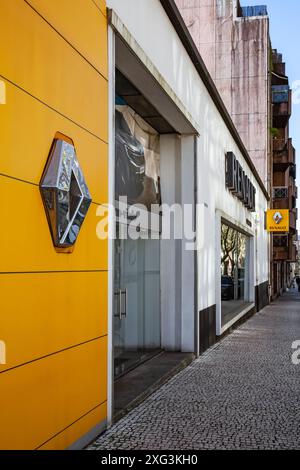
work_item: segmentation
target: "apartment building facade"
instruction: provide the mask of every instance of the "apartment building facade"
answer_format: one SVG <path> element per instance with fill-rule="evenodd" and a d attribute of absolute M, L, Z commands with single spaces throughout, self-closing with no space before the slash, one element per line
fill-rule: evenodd
<path fill-rule="evenodd" d="M 290 287 L 291 280 L 294 276 L 293 265 L 297 260 L 297 221 L 298 215 L 296 205 L 298 195 L 298 191 L 295 180 L 296 178 L 296 152 L 292 142 L 289 131 L 289 122 L 292 111 L 292 92 L 289 85 L 289 80 L 286 74 L 286 65 L 283 61 L 282 56 L 277 50 L 272 50 L 272 92 L 273 114 L 273 126 L 272 130 L 273 138 L 273 189 L 272 200 L 273 208 L 280 210 L 285 209 L 289 211 L 289 220 L 290 229 L 289 233 L 274 234 L 272 238 L 273 255 L 272 264 L 272 294 L 273 298 L 282 293 L 286 288 Z"/>
<path fill-rule="evenodd" d="M 266 7 L 241 7 L 239 0 L 175 0 L 188 28 L 199 50 L 207 68 L 250 155 L 266 188 L 270 193 L 272 181 L 272 155 L 270 131 L 272 124 L 270 80 L 271 47 L 269 31 L 269 20 Z"/>
<path fill-rule="evenodd" d="M 243 7 L 239 0 L 176 0 L 177 5 L 215 83 L 217 88 L 262 179 L 267 190 L 272 197 L 269 208 L 290 209 L 290 232 L 277 236 L 270 236 L 269 251 L 270 265 L 269 286 L 264 286 L 265 302 L 283 292 L 290 284 L 290 263 L 295 261 L 296 255 L 294 243 L 297 216 L 296 205 L 297 192 L 294 184 L 295 170 L 295 154 L 288 131 L 288 123 L 291 113 L 291 93 L 288 86 L 288 80 L 285 76 L 285 67 L 277 53 L 272 51 L 269 29 L 269 19 L 266 6 Z M 289 153 L 289 157 L 282 157 L 283 153 Z M 279 104 L 281 99 L 287 103 Z M 279 94 L 285 88 L 285 93 Z"/>

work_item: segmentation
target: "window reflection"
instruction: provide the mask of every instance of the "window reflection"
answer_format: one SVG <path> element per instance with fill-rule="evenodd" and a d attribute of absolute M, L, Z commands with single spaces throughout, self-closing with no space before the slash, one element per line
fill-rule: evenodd
<path fill-rule="evenodd" d="M 249 242 L 249 238 L 245 235 L 222 222 L 221 231 L 221 284 L 222 318 L 222 326 L 229 322 L 244 309 L 249 302 L 249 264 L 248 260 Z"/>

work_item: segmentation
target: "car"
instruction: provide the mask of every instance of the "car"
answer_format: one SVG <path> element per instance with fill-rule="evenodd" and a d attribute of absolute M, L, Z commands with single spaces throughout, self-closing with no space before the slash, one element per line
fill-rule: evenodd
<path fill-rule="evenodd" d="M 234 299 L 234 283 L 233 278 L 229 276 L 223 275 L 221 278 L 221 299 L 224 300 L 230 300 Z"/>

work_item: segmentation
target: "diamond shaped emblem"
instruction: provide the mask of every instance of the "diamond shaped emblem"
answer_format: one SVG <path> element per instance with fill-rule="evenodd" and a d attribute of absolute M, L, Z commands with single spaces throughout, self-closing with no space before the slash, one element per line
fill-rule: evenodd
<path fill-rule="evenodd" d="M 54 246 L 61 248 L 73 246 L 78 236 L 82 224 L 85 218 L 92 200 L 83 174 L 77 158 L 74 145 L 70 139 L 55 138 L 53 142 L 45 169 L 40 184 L 40 189 L 53 241 Z"/>
<path fill-rule="evenodd" d="M 283 216 L 282 215 L 279 211 L 277 212 L 273 215 L 273 219 L 276 224 L 279 225 L 280 223 L 283 219 Z"/>

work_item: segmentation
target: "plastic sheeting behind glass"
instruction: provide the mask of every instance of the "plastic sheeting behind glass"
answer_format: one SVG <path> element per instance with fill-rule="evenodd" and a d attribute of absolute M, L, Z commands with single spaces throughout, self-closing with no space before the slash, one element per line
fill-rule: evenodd
<path fill-rule="evenodd" d="M 125 105 L 117 105 L 116 110 L 115 135 L 116 169 L 115 190 L 115 197 L 117 201 L 122 196 L 128 197 L 128 204 L 144 204 L 149 211 L 152 204 L 160 204 L 161 200 L 160 194 L 159 173 L 159 134 L 153 129 L 136 113 L 129 107 Z"/>

